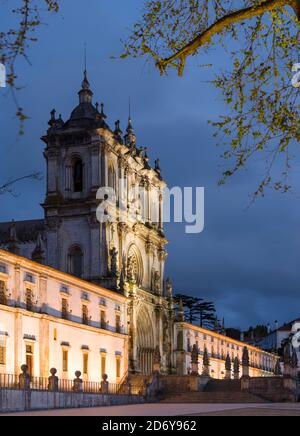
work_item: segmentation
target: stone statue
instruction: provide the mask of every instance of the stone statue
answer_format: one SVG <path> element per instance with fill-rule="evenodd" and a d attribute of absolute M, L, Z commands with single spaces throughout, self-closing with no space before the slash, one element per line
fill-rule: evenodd
<path fill-rule="evenodd" d="M 153 357 L 153 362 L 156 363 L 160 364 L 161 362 L 161 355 L 160 350 L 158 345 L 155 349 Z"/>
<path fill-rule="evenodd" d="M 291 375 L 292 377 L 297 378 L 298 376 L 298 359 L 297 354 L 295 349 L 293 348 L 291 360 Z"/>
<path fill-rule="evenodd" d="M 250 364 L 249 353 L 248 348 L 246 347 L 244 347 L 243 352 L 242 361 L 242 365 L 244 366 L 248 366 L 248 368 Z"/>
<path fill-rule="evenodd" d="M 118 275 L 118 252 L 115 247 L 113 247 L 110 252 L 111 260 L 111 274 L 113 277 L 117 277 Z"/>
<path fill-rule="evenodd" d="M 135 283 L 136 279 L 135 274 L 135 267 L 134 258 L 135 257 L 131 256 L 129 258 L 128 256 L 127 267 L 127 281 L 130 283 Z"/>
<path fill-rule="evenodd" d="M 51 368 L 50 372 L 51 376 L 48 379 L 48 390 L 53 392 L 58 391 L 59 385 L 59 380 L 57 376 L 56 377 L 57 371 L 57 369 L 55 368 Z"/>
<path fill-rule="evenodd" d="M 158 158 L 156 161 L 155 159 L 155 170 L 159 175 L 161 174 L 160 161 Z"/>
<path fill-rule="evenodd" d="M 161 367 L 161 355 L 159 346 L 158 345 L 155 349 L 153 356 L 153 372 L 156 373 L 160 373 Z"/>
<path fill-rule="evenodd" d="M 153 274 L 153 292 L 158 295 L 160 294 L 161 288 L 161 284 L 160 275 L 158 271 L 155 271 Z"/>
<path fill-rule="evenodd" d="M 298 366 L 298 359 L 297 354 L 295 349 L 293 349 L 291 360 L 291 364 L 292 368 L 297 368 Z"/>
<path fill-rule="evenodd" d="M 168 298 L 172 298 L 173 296 L 173 288 L 172 283 L 170 279 L 171 278 L 167 278 L 166 283 L 166 290 L 167 296 Z"/>
<path fill-rule="evenodd" d="M 287 340 L 284 345 L 283 358 L 284 356 L 284 364 L 286 365 L 290 365 L 291 363 L 291 345 L 289 341 L 290 340 Z"/>

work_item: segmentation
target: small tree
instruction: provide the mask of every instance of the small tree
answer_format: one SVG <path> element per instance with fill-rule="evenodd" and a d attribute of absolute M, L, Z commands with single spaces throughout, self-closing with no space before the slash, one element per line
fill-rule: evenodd
<path fill-rule="evenodd" d="M 225 361 L 225 367 L 226 371 L 231 371 L 231 361 L 230 356 L 228 353 Z"/>
<path fill-rule="evenodd" d="M 282 374 L 281 366 L 279 358 L 276 362 L 275 368 L 274 371 L 275 376 L 281 376 Z"/>

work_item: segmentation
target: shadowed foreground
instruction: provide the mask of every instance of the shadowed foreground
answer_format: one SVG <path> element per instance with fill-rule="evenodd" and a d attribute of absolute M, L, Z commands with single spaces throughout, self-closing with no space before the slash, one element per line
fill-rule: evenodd
<path fill-rule="evenodd" d="M 250 406 L 245 404 L 154 404 L 132 405 L 126 406 L 104 407 L 100 408 L 55 410 L 42 412 L 34 412 L 18 414 L 12 414 L 8 416 L 100 416 L 162 416 L 300 416 L 300 404 L 254 404 Z"/>

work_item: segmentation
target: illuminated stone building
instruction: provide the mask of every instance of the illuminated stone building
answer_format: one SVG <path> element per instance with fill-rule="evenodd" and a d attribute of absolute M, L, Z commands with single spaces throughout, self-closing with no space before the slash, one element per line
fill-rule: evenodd
<path fill-rule="evenodd" d="M 27 363 L 31 375 L 37 377 L 48 377 L 51 368 L 57 368 L 59 377 L 63 379 L 73 379 L 75 371 L 80 370 L 85 380 L 101 381 L 102 374 L 107 374 L 111 382 L 119 382 L 127 369 L 128 344 L 127 327 L 127 299 L 122 295 L 37 263 L 0 249 L 0 373 L 19 374 L 21 365 Z"/>
<path fill-rule="evenodd" d="M 43 220 L 0 224 L 0 246 L 4 251 L 0 251 L 0 287 L 2 298 L 0 302 L 0 371 L 19 372 L 20 365 L 34 356 L 30 365 L 35 375 L 48 376 L 50 366 L 56 367 L 62 377 L 71 377 L 78 368 L 92 381 L 99 381 L 103 366 L 112 381 L 119 381 L 127 372 L 149 374 L 153 372 L 154 363 L 159 360 L 162 373 L 187 373 L 189 366 L 188 348 L 185 354 L 178 344 L 178 327 L 175 320 L 171 282 L 164 280 L 167 241 L 163 229 L 163 197 L 161 193 L 166 184 L 162 178 L 158 160 L 152 168 L 145 149 L 139 146 L 130 117 L 124 137 L 117 120 L 114 131 L 108 126 L 103 104 L 93 104 L 93 94 L 85 71 L 79 95 L 79 103 L 66 122 L 52 110 L 48 131 L 42 139 L 46 145 L 44 153 L 47 165 L 47 184 Z M 116 194 L 116 201 L 108 200 L 98 189 L 104 187 L 112 189 Z M 186 341 L 186 331 L 192 331 L 194 327 L 183 325 L 183 337 Z M 105 220 L 99 221 L 99 207 L 103 209 Z M 221 369 L 217 374 L 222 377 Z"/>

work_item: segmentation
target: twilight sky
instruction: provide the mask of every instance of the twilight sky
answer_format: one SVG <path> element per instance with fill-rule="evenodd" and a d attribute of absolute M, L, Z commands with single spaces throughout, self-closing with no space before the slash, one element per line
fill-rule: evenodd
<path fill-rule="evenodd" d="M 221 49 L 215 48 L 212 57 L 192 60 L 189 64 L 184 79 L 171 75 L 161 78 L 152 63 L 141 60 L 112 60 L 111 56 L 120 54 L 122 50 L 121 39 L 125 39 L 131 27 L 141 12 L 141 0 L 105 0 L 62 0 L 63 7 L 58 15 L 44 15 L 45 24 L 38 32 L 39 41 L 29 51 L 31 66 L 20 60 L 18 72 L 25 87 L 18 97 L 30 119 L 26 124 L 25 136 L 18 138 L 18 124 L 14 116 L 15 109 L 8 91 L 0 88 L 0 143 L 1 149 L 0 182 L 37 171 L 45 171 L 43 156 L 43 144 L 39 139 L 46 131 L 51 109 L 55 108 L 66 120 L 77 103 L 77 95 L 82 79 L 84 41 L 88 46 L 88 69 L 95 100 L 104 102 L 110 126 L 114 126 L 114 121 L 121 118 L 124 129 L 128 115 L 128 98 L 132 100 L 132 115 L 139 145 L 149 147 L 150 158 L 160 158 L 164 177 L 171 186 L 193 187 L 204 186 L 206 191 L 205 231 L 198 235 L 186 235 L 182 224 L 167 224 L 166 232 L 170 241 L 167 271 L 174 283 L 175 291 L 199 296 L 215 301 L 219 317 L 225 317 L 227 326 L 245 328 L 256 323 L 273 323 L 276 319 L 283 322 L 299 316 L 299 293 L 300 284 L 299 251 L 300 245 L 299 194 L 297 190 L 299 183 L 299 162 L 294 165 L 295 193 L 283 195 L 271 192 L 249 208 L 249 196 L 257 186 L 265 168 L 258 160 L 223 187 L 217 187 L 218 176 L 222 170 L 221 150 L 215 146 L 212 129 L 207 123 L 207 119 L 214 119 L 227 112 L 217 92 L 207 81 L 213 77 L 214 70 L 225 65 L 226 57 Z M 39 204 L 44 200 L 44 181 L 18 185 L 18 198 L 0 196 L 0 221 L 29 219 L 42 217 L 43 212 Z M 214 59 L 215 68 L 205 69 L 197 67 Z M 14 2 L 1 0 L 0 7 L 10 7 Z M 9 16 L 4 13 L 1 24 L 9 25 Z"/>

